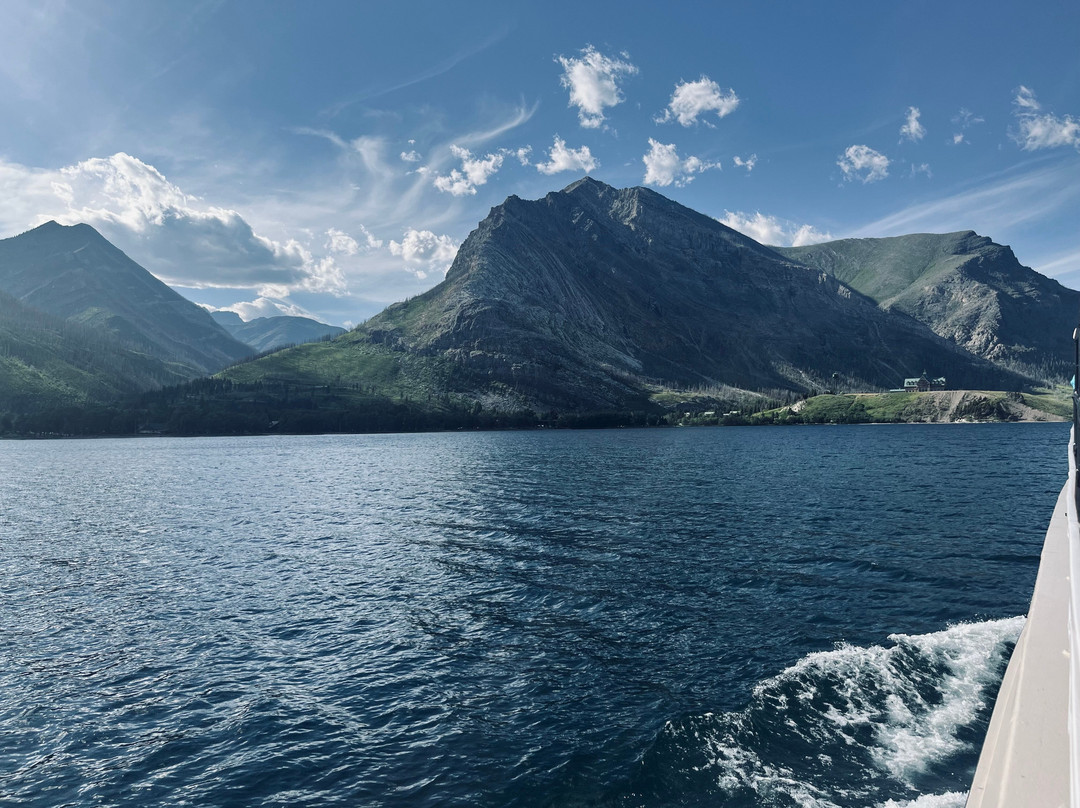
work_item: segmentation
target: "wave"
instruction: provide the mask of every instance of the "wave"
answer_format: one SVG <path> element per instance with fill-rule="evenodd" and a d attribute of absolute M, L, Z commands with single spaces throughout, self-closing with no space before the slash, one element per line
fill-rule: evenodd
<path fill-rule="evenodd" d="M 1024 617 L 954 625 L 941 631 L 922 635 L 892 634 L 888 646 L 860 647 L 841 643 L 832 651 L 813 653 L 754 688 L 748 708 L 738 712 L 689 716 L 667 724 L 643 760 L 624 804 L 696 804 L 700 800 L 732 806 L 799 806 L 803 808 L 950 808 L 963 805 L 973 770 L 1004 669 L 1025 621 Z"/>

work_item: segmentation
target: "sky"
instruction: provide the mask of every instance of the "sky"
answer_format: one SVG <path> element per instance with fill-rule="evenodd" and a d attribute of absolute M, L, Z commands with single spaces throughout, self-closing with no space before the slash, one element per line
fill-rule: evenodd
<path fill-rule="evenodd" d="M 796 245 L 841 238 L 974 230 L 1012 248 L 1021 262 L 1076 289 L 1080 283 L 1080 3 L 1069 1 L 742 2 L 372 2 L 231 0 L 0 0 L 0 239 L 49 221 L 89 223 L 147 269 L 195 302 L 250 318 L 294 313 L 349 327 L 440 282 L 464 238 L 508 195 L 536 200 L 587 175 L 617 187 L 646 186 L 770 245 Z"/>

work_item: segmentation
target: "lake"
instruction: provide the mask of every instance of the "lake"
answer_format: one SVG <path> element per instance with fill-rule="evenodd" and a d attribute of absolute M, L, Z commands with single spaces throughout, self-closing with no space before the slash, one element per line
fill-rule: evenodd
<path fill-rule="evenodd" d="M 961 806 L 1007 657 L 1027 611 L 1045 530 L 1067 471 L 1068 424 L 951 425 L 552 431 L 340 436 L 1 442 L 0 490 L 0 804 L 55 806 L 565 806 Z"/>

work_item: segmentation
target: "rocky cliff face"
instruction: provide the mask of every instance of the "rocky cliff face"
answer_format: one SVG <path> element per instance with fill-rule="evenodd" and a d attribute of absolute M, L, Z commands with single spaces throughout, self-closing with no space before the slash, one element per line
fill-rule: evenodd
<path fill-rule="evenodd" d="M 934 332 L 969 351 L 1003 366 L 1049 381 L 1064 381 L 1071 375 L 1073 360 L 1072 332 L 1080 312 L 1080 294 L 1020 264 L 1011 250 L 971 231 L 946 234 L 922 234 L 880 239 L 850 239 L 805 247 L 780 249 L 781 254 L 826 271 L 873 299 L 881 308 L 904 312 L 930 327 Z"/>
<path fill-rule="evenodd" d="M 858 388 L 886 389 L 925 369 L 948 377 L 957 386 L 1017 388 L 1024 382 L 1017 376 L 978 359 L 903 313 L 885 311 L 826 272 L 799 263 L 644 187 L 618 190 L 588 178 L 534 202 L 512 197 L 492 211 L 464 243 L 444 282 L 422 296 L 390 307 L 352 335 L 398 352 L 437 358 L 454 366 L 457 391 L 482 399 L 494 389 L 528 406 L 584 408 L 625 407 L 644 400 L 652 386 L 683 388 L 727 384 L 742 388 L 803 391 L 827 387 L 835 373 Z"/>

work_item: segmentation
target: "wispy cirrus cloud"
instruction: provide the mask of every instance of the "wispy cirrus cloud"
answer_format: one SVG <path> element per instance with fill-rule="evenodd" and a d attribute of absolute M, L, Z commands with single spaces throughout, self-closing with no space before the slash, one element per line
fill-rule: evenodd
<path fill-rule="evenodd" d="M 714 126 L 710 121 L 700 119 L 706 113 L 716 113 L 718 118 L 723 118 L 733 112 L 740 105 L 740 100 L 733 89 L 723 90 L 718 83 L 703 75 L 699 80 L 691 82 L 682 82 L 676 86 L 668 106 L 662 115 L 653 119 L 658 123 L 665 123 L 673 120 L 686 127 L 697 124 L 700 120 L 708 126 Z"/>
<path fill-rule="evenodd" d="M 630 62 L 628 54 L 623 53 L 620 58 L 611 58 L 601 53 L 591 44 L 580 51 L 580 57 L 557 56 L 556 60 L 563 68 L 560 84 L 570 92 L 569 105 L 577 108 L 580 125 L 586 128 L 600 128 L 605 120 L 605 109 L 616 106 L 624 100 L 619 84 L 623 77 L 637 74 L 638 68 Z"/>
<path fill-rule="evenodd" d="M 1028 222 L 1049 219 L 1080 197 L 1080 166 L 1064 166 L 1056 164 L 992 177 L 971 188 L 931 201 L 910 206 L 859 227 L 851 236 L 887 236 L 918 232 L 946 232 L 967 229 L 976 229 L 988 235 L 1000 236 Z"/>
<path fill-rule="evenodd" d="M 1067 146 L 1080 149 L 1080 120 L 1069 115 L 1062 117 L 1049 113 L 1044 113 L 1033 91 L 1025 86 L 1020 86 L 1014 100 L 1015 113 L 1018 124 L 1018 130 L 1013 136 L 1022 149 L 1030 151 Z"/>
<path fill-rule="evenodd" d="M 582 146 L 576 149 L 568 148 L 565 141 L 556 134 L 553 146 L 548 152 L 548 161 L 543 163 L 537 163 L 536 167 L 539 172 L 549 175 L 565 171 L 582 171 L 586 173 L 593 171 L 600 165 L 592 155 L 588 146 Z"/>
<path fill-rule="evenodd" d="M 966 108 L 961 108 L 957 114 L 951 119 L 954 127 L 958 129 L 953 135 L 952 144 L 957 145 L 969 142 L 965 133 L 968 129 L 979 124 L 984 123 L 984 119 L 976 115 Z"/>
<path fill-rule="evenodd" d="M 858 180 L 866 184 L 884 179 L 888 176 L 889 159 L 883 154 L 865 145 L 852 145 L 846 149 L 843 155 L 837 160 L 837 164 L 843 172 L 845 181 Z"/>
<path fill-rule="evenodd" d="M 760 243 L 773 246 L 803 246 L 833 240 L 833 236 L 827 232 L 823 232 L 808 224 L 799 224 L 773 216 L 756 212 L 752 214 L 736 211 L 725 211 L 725 215 L 717 220 L 722 223 L 752 238 Z"/>
<path fill-rule="evenodd" d="M 720 163 L 705 161 L 696 156 L 680 157 L 675 144 L 663 144 L 649 137 L 650 150 L 642 158 L 646 168 L 644 179 L 645 184 L 665 187 L 673 184 L 679 187 L 689 184 L 699 174 L 707 170 L 721 168 Z"/>

